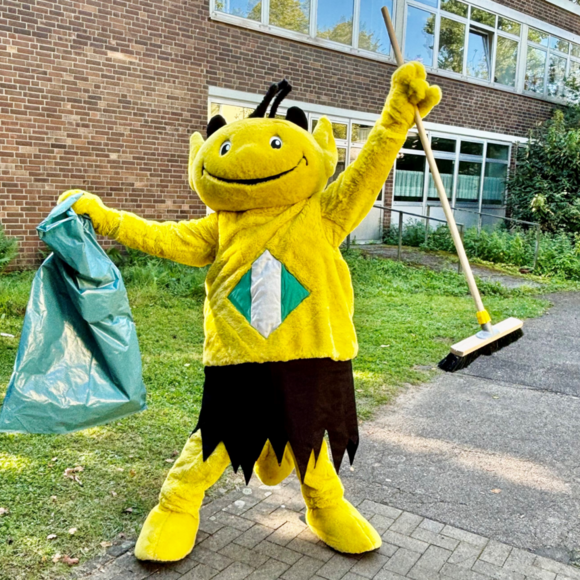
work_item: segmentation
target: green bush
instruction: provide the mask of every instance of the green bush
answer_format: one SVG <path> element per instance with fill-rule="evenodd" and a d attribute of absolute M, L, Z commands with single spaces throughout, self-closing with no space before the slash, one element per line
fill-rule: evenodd
<path fill-rule="evenodd" d="M 475 258 L 490 262 L 529 268 L 533 266 L 536 241 L 536 230 L 508 230 L 501 227 L 491 231 L 483 229 L 479 235 L 476 227 L 465 230 L 464 244 L 467 255 L 471 259 Z M 574 235 L 560 233 L 541 233 L 537 264 L 534 273 L 544 275 L 580 281 L 580 234 Z M 425 226 L 420 223 L 406 226 L 403 231 L 403 244 L 428 250 L 455 253 L 455 248 L 448 228 L 443 226 L 431 231 L 425 244 Z M 398 244 L 398 228 L 392 227 L 386 233 L 385 244 Z"/>
<path fill-rule="evenodd" d="M 567 111 L 556 110 L 551 119 L 532 130 L 527 143 L 518 147 L 516 169 L 511 175 L 507 184 L 507 203 L 509 212 L 514 218 L 541 223 L 543 231 L 554 232 L 580 233 L 580 143 L 579 112 L 574 107 Z"/>
<path fill-rule="evenodd" d="M 16 239 L 7 236 L 1 223 L 0 225 L 0 271 L 6 268 L 11 261 L 16 257 L 17 253 L 18 247 Z"/>

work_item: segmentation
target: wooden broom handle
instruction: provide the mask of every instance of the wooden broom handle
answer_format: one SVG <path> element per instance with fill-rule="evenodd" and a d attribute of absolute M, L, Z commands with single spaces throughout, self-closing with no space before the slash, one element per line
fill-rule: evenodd
<path fill-rule="evenodd" d="M 419 110 L 415 106 L 415 121 L 420 138 L 428 161 L 431 172 L 446 219 L 457 251 L 458 257 L 467 281 L 469 289 L 477 308 L 477 312 L 483 312 L 485 309 L 462 242 L 445 190 L 429 141 Z M 382 12 L 395 55 L 398 66 L 404 65 L 404 59 L 399 46 L 392 21 L 389 14 L 387 7 L 383 6 Z"/>

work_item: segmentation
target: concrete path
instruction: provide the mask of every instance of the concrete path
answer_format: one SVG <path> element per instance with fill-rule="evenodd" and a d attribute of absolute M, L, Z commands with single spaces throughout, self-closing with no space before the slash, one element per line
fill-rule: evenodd
<path fill-rule="evenodd" d="M 295 476 L 277 488 L 267 488 L 254 482 L 250 489 L 238 489 L 204 506 L 199 542 L 189 558 L 170 566 L 144 565 L 133 559 L 130 542 L 113 547 L 108 555 L 77 573 L 92 580 L 160 578 L 190 580 L 265 580 L 279 578 L 287 580 L 403 580 L 527 580 L 580 580 L 580 568 L 573 566 L 580 558 L 580 294 L 561 294 L 550 297 L 555 305 L 546 316 L 526 323 L 524 339 L 491 357 L 481 358 L 469 368 L 455 375 L 441 374 L 434 382 L 408 391 L 362 428 L 362 443 L 353 471 L 345 464 L 341 470 L 348 497 L 373 523 L 385 541 L 378 553 L 352 557 L 337 554 L 316 540 L 304 524 L 304 510 Z"/>

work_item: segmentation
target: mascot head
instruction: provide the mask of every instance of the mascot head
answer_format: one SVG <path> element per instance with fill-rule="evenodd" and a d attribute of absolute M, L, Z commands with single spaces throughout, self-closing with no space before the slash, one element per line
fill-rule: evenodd
<path fill-rule="evenodd" d="M 291 90 L 289 83 L 285 80 L 271 86 L 262 102 L 248 118 L 228 124 L 221 115 L 214 116 L 207 126 L 207 141 L 197 132 L 190 139 L 189 182 L 205 204 L 215 211 L 243 211 L 254 209 L 290 205 L 305 199 L 322 190 L 333 173 L 337 162 L 337 152 L 330 122 L 325 117 L 319 121 L 312 135 L 308 131 L 308 122 L 305 114 L 299 107 L 289 107 L 285 119 L 276 119 L 276 110 L 283 99 Z M 266 112 L 274 96 L 274 101 L 267 118 Z"/>

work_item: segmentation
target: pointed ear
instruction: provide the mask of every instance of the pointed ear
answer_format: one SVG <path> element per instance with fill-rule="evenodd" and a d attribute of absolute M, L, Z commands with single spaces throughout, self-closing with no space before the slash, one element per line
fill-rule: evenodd
<path fill-rule="evenodd" d="M 190 145 L 189 156 L 188 169 L 189 183 L 192 190 L 194 190 L 193 177 L 193 168 L 195 159 L 199 150 L 203 144 L 204 140 L 202 136 L 199 132 L 195 132 L 190 138 Z"/>
<path fill-rule="evenodd" d="M 334 173 L 338 159 L 338 154 L 332 128 L 332 124 L 326 117 L 322 117 L 318 122 L 313 134 L 314 138 L 323 151 L 326 174 L 329 179 Z"/>
<path fill-rule="evenodd" d="M 308 121 L 306 115 L 303 110 L 298 107 L 294 106 L 289 108 L 286 114 L 286 120 L 294 123 L 302 128 L 308 132 Z"/>
<path fill-rule="evenodd" d="M 214 133 L 221 128 L 227 124 L 227 123 L 224 117 L 218 114 L 212 117 L 209 122 L 207 126 L 207 139 Z"/>

